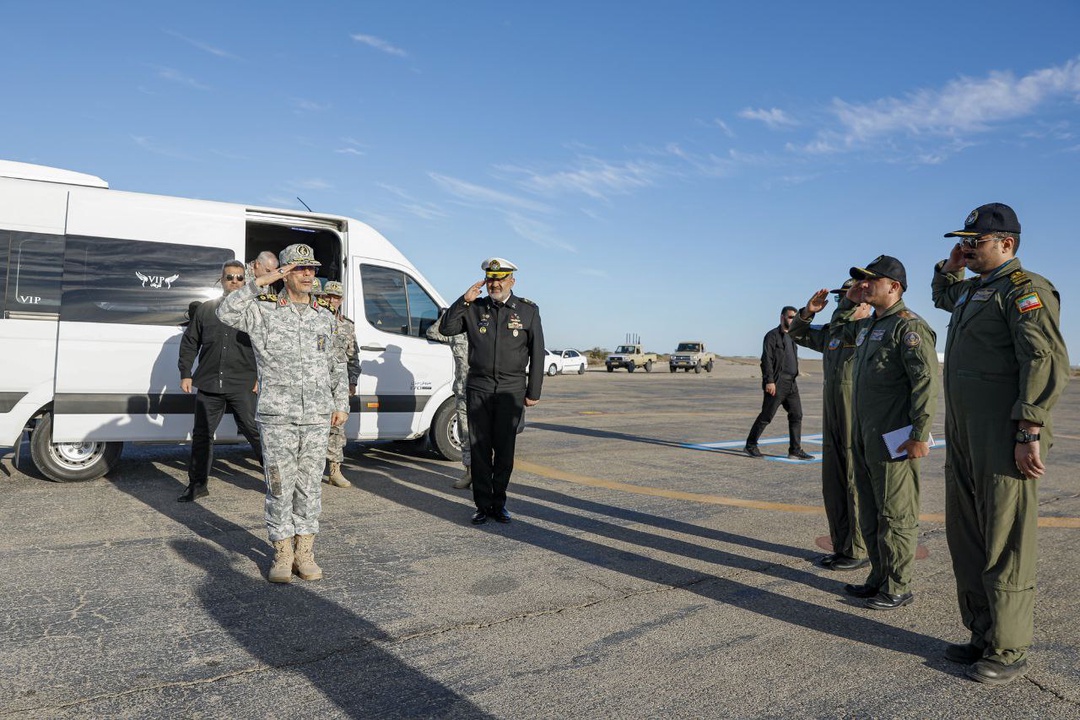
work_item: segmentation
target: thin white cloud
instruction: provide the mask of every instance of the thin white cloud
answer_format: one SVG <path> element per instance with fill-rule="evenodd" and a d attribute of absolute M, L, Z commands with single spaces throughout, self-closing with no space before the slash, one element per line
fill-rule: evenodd
<path fill-rule="evenodd" d="M 362 156 L 366 154 L 364 147 L 360 142 L 350 137 L 341 138 L 341 143 L 344 143 L 344 147 L 335 150 L 334 153 L 343 154 L 358 156 Z"/>
<path fill-rule="evenodd" d="M 210 89 L 210 87 L 183 73 L 175 69 L 166 67 L 157 67 L 157 74 L 159 78 L 195 89 L 204 91 Z"/>
<path fill-rule="evenodd" d="M 394 45 L 387 41 L 375 36 L 360 33 L 349 36 L 355 41 L 381 51 L 388 54 L 406 58 L 408 55 L 406 51 Z"/>
<path fill-rule="evenodd" d="M 291 101 L 294 107 L 297 111 L 306 113 L 311 112 L 322 112 L 330 109 L 333 106 L 329 104 L 323 104 L 304 98 L 292 98 Z"/>
<path fill-rule="evenodd" d="M 546 174 L 537 173 L 521 168 L 506 166 L 499 169 L 528 174 L 521 184 L 533 192 L 549 195 L 568 193 L 579 193 L 597 199 L 605 199 L 612 195 L 625 195 L 635 190 L 653 185 L 656 177 L 661 171 L 655 164 L 639 161 L 628 161 L 620 163 L 612 163 L 593 157 L 580 158 L 577 168 Z"/>
<path fill-rule="evenodd" d="M 782 110 L 777 108 L 765 109 L 758 109 L 746 108 L 738 113 L 738 117 L 743 119 L 759 121 L 763 123 L 771 129 L 783 129 L 793 127 L 799 125 L 797 121 Z"/>
<path fill-rule="evenodd" d="M 134 143 L 142 149 L 155 154 L 176 159 L 191 160 L 196 159 L 192 156 L 177 149 L 163 145 L 148 136 L 138 136 L 132 135 L 131 138 Z"/>
<path fill-rule="evenodd" d="M 237 60 L 240 58 L 224 50 L 200 41 L 193 39 L 174 31 L 166 31 L 167 34 L 180 40 L 204 52 L 221 58 Z"/>
<path fill-rule="evenodd" d="M 508 209 L 523 210 L 533 212 L 547 213 L 552 210 L 546 205 L 531 200 L 481 186 L 459 179 L 432 172 L 428 172 L 429 177 L 448 193 L 462 200 L 492 205 Z"/>
<path fill-rule="evenodd" d="M 713 120 L 713 125 L 721 129 L 727 137 L 731 138 L 735 138 L 735 132 L 722 120 L 718 118 Z"/>
<path fill-rule="evenodd" d="M 330 190 L 334 188 L 333 184 L 319 178 L 310 178 L 308 179 L 299 180 L 289 183 L 292 187 L 303 190 L 310 190 L 317 191 Z"/>
<path fill-rule="evenodd" d="M 557 237 L 552 229 L 545 223 L 523 216 L 518 213 L 511 212 L 506 214 L 506 221 L 513 231 L 522 237 L 544 248 L 557 249 L 573 253 L 577 252 L 576 247 Z"/>
<path fill-rule="evenodd" d="M 345 147 L 334 150 L 335 153 L 339 154 L 343 154 L 357 156 L 364 156 L 366 153 L 353 147 Z"/>

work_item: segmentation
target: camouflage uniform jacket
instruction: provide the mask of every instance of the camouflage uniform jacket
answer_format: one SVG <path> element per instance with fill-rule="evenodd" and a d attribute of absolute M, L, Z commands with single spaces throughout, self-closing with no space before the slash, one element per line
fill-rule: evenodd
<path fill-rule="evenodd" d="M 469 345 L 466 333 L 449 336 L 441 334 L 442 316 L 426 331 L 426 336 L 429 340 L 449 344 L 454 360 L 455 371 L 452 389 L 456 397 L 464 394 L 468 369 L 468 351 Z"/>
<path fill-rule="evenodd" d="M 259 394 L 256 418 L 261 424 L 329 424 L 331 412 L 348 412 L 348 381 L 345 365 L 334 351 L 335 335 L 338 323 L 333 314 L 314 301 L 302 306 L 292 303 L 286 295 L 260 294 L 257 286 L 250 283 L 224 297 L 216 312 L 223 323 L 248 333 L 255 353 L 259 374 Z"/>
<path fill-rule="evenodd" d="M 356 338 L 355 323 L 343 315 L 337 314 L 338 327 L 334 339 L 334 344 L 338 357 L 338 361 L 346 364 L 348 383 L 351 387 L 357 384 L 361 371 L 358 346 Z"/>

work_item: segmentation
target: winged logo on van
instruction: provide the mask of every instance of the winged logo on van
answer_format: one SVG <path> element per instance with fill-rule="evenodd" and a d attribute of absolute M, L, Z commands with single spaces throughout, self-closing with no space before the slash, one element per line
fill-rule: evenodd
<path fill-rule="evenodd" d="M 157 275 L 146 275 L 136 270 L 135 274 L 142 283 L 142 287 L 146 287 L 148 283 L 151 288 L 160 288 L 164 285 L 170 290 L 172 283 L 178 279 L 180 275 L 176 274 L 168 277 Z"/>

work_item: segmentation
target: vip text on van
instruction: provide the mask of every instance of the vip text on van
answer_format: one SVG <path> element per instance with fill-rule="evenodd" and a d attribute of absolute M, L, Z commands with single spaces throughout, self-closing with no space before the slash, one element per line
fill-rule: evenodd
<path fill-rule="evenodd" d="M 0 446 L 17 448 L 27 430 L 33 463 L 45 477 L 59 482 L 99 478 L 117 464 L 124 442 L 189 442 L 195 398 L 180 391 L 177 359 L 188 304 L 220 296 L 221 263 L 232 258 L 244 260 L 300 242 L 310 245 L 321 264 L 319 277 L 345 284 L 344 313 L 355 321 L 362 373 L 346 429 L 348 439 L 368 441 L 428 438 L 432 450 L 447 460 L 461 459 L 452 387 L 453 361 L 448 347 L 427 340 L 424 333 L 447 304 L 399 249 L 368 225 L 348 217 L 118 191 L 96 176 L 24 163 L 0 162 Z M 225 416 L 216 436 L 219 443 L 240 440 L 231 417 Z"/>

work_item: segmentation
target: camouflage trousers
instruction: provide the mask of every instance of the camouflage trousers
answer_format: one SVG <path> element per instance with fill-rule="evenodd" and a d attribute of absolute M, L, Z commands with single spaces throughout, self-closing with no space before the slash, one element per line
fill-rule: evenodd
<path fill-rule="evenodd" d="M 271 542 L 299 535 L 318 533 L 321 510 L 321 478 L 327 452 L 328 434 L 326 425 L 269 424 L 259 423 L 263 445 L 265 478 L 267 486 L 264 515 Z"/>
<path fill-rule="evenodd" d="M 329 434 L 326 458 L 328 462 L 341 463 L 345 460 L 343 451 L 347 441 L 345 435 L 344 426 L 331 426 Z"/>
<path fill-rule="evenodd" d="M 456 402 L 455 409 L 458 422 L 458 431 L 462 446 L 462 464 L 467 467 L 471 466 L 471 456 L 467 410 L 467 405 L 465 393 L 463 392 L 455 397 Z"/>

